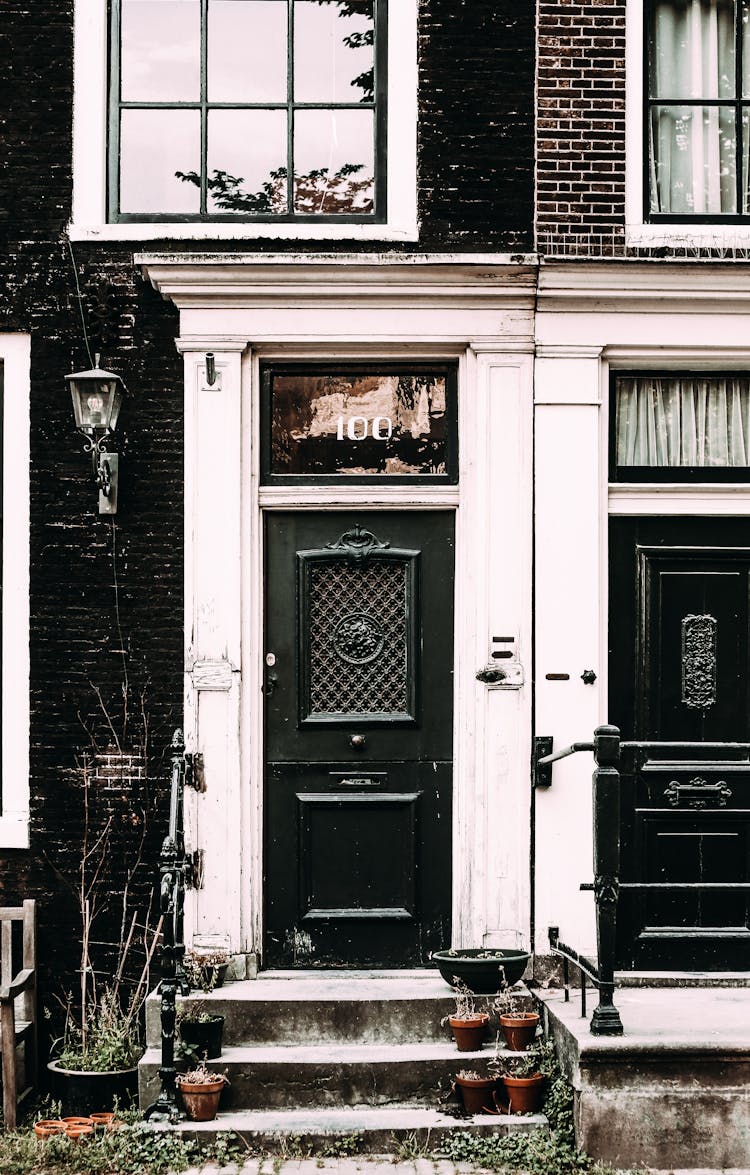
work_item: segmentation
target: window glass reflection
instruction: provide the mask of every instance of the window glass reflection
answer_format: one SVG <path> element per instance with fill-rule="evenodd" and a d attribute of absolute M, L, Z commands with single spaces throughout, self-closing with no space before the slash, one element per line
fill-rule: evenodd
<path fill-rule="evenodd" d="M 328 214 L 370 214 L 374 207 L 374 132 L 373 111 L 367 110 L 330 109 L 326 110 L 297 110 L 295 117 L 294 149 L 295 153 L 294 211 L 311 215 Z"/>
<path fill-rule="evenodd" d="M 210 0 L 208 11 L 208 97 L 210 102 L 255 103 L 285 103 L 287 99 L 287 50 L 288 10 L 286 0 Z"/>
<path fill-rule="evenodd" d="M 372 3 L 359 0 L 294 0 L 294 94 L 296 102 L 370 102 L 374 100 L 374 16 Z"/>
<path fill-rule="evenodd" d="M 180 180 L 178 173 L 200 169 L 200 114 L 198 110 L 127 109 L 122 111 L 120 143 L 120 208 L 123 213 L 160 213 L 191 214 L 200 211 L 200 188 Z"/>
<path fill-rule="evenodd" d="M 445 475 L 448 470 L 448 422 L 445 374 L 404 372 L 391 374 L 338 372 L 315 373 L 271 373 L 271 474 L 417 475 Z"/>
<path fill-rule="evenodd" d="M 200 95 L 200 0 L 122 0 L 121 35 L 121 97 L 123 101 L 197 101 Z"/>
<path fill-rule="evenodd" d="M 215 212 L 244 212 L 250 214 L 284 214 L 287 210 L 287 177 L 286 110 L 213 110 L 208 115 L 208 209 Z"/>

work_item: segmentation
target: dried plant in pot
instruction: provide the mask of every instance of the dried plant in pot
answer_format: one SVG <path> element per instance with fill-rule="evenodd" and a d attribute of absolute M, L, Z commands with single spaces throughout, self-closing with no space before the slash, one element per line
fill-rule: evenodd
<path fill-rule="evenodd" d="M 81 720 L 90 740 L 90 748 L 80 753 L 74 766 L 62 780 L 69 793 L 68 813 L 80 823 L 80 858 L 70 873 L 64 872 L 64 860 L 57 852 L 43 852 L 48 865 L 73 900 L 79 951 L 76 988 L 55 997 L 45 1011 L 54 1035 L 48 1068 L 52 1094 L 67 1115 L 111 1110 L 116 1102 L 124 1108 L 137 1098 L 137 1064 L 143 1053 L 143 1011 L 150 984 L 150 968 L 160 939 L 161 921 L 153 914 L 154 892 L 150 857 L 158 799 L 149 777 L 148 720 L 143 692 L 135 715 L 129 713 L 130 689 L 126 675 L 118 693 L 123 715 L 112 717 L 97 686 L 93 686 L 100 713 Z"/>
<path fill-rule="evenodd" d="M 498 1056 L 491 1064 L 502 1077 L 508 1100 L 510 1114 L 534 1113 L 539 1111 L 543 1099 L 545 1082 L 552 1073 L 554 1064 L 554 1048 L 551 1041 L 544 1040 L 520 1055 L 502 1057 Z"/>
<path fill-rule="evenodd" d="M 455 1075 L 453 1083 L 454 1088 L 460 1095 L 465 1111 L 471 1115 L 488 1112 L 494 1112 L 494 1092 L 497 1086 L 497 1075 L 483 1076 L 475 1070 L 461 1070 Z"/>
<path fill-rule="evenodd" d="M 475 994 L 494 994 L 502 990 L 505 983 L 513 984 L 520 980 L 530 959 L 529 953 L 513 948 L 452 948 L 448 950 L 433 952 L 431 957 L 446 982 L 452 985 L 456 976 Z"/>
<path fill-rule="evenodd" d="M 458 1051 L 476 1051 L 481 1049 L 490 1017 L 487 1012 L 478 1012 L 471 992 L 459 977 L 453 977 L 453 984 L 455 991 L 456 1008 L 454 1014 L 444 1017 L 441 1023 L 450 1025 Z"/>
<path fill-rule="evenodd" d="M 183 965 L 187 980 L 193 990 L 199 989 L 208 994 L 223 985 L 230 961 L 230 955 L 224 950 L 201 951 L 193 950 L 185 953 Z"/>
<path fill-rule="evenodd" d="M 188 1118 L 193 1121 L 212 1121 L 216 1116 L 222 1091 L 229 1082 L 227 1075 L 210 1070 L 204 1065 L 200 1065 L 177 1077 L 177 1084 Z"/>
<path fill-rule="evenodd" d="M 506 985 L 493 1003 L 493 1010 L 497 1017 L 508 1048 L 516 1052 L 526 1050 L 534 1041 L 540 1021 L 539 1015 L 526 1009 L 521 1001 L 520 996 Z"/>

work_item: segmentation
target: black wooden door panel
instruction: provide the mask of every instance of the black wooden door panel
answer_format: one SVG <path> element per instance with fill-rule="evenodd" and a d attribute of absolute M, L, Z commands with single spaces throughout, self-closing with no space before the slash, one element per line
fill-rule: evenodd
<path fill-rule="evenodd" d="M 285 512 L 269 514 L 266 524 L 266 615 L 265 964 L 272 966 L 413 966 L 428 962 L 430 952 L 450 939 L 453 638 L 453 515 L 448 513 Z"/>
<path fill-rule="evenodd" d="M 611 521 L 610 637 L 610 716 L 623 732 L 621 843 L 623 881 L 647 883 L 647 888 L 621 892 L 618 931 L 621 967 L 725 969 L 747 966 L 750 955 L 750 890 L 743 888 L 750 880 L 750 715 L 748 690 L 750 553 L 748 526 L 745 522 L 679 518 Z"/>

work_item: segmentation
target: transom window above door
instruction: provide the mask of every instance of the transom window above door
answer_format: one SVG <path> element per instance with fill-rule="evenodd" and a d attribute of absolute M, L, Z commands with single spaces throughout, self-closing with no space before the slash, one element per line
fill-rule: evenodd
<path fill-rule="evenodd" d="M 457 439 L 457 372 L 455 364 L 425 363 L 300 364 L 270 364 L 262 368 L 261 422 L 263 441 L 261 472 L 265 484 L 334 483 L 342 480 L 390 483 L 402 481 L 429 483 L 456 483 L 458 479 Z"/>
<path fill-rule="evenodd" d="M 610 477 L 615 481 L 663 482 L 694 481 L 750 481 L 750 375 L 742 372 L 714 373 L 660 372 L 615 373 L 612 380 L 610 446 Z"/>
<path fill-rule="evenodd" d="M 684 222 L 750 220 L 750 3 L 746 0 L 650 0 L 646 25 L 647 51 L 645 118 L 645 205 L 649 219 Z"/>
<path fill-rule="evenodd" d="M 386 0 L 112 0 L 109 159 L 109 220 L 202 221 L 242 220 L 379 222 L 385 219 L 386 58 Z"/>

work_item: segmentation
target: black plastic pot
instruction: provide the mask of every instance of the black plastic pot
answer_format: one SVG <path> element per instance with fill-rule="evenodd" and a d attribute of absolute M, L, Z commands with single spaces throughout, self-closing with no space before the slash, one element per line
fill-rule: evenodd
<path fill-rule="evenodd" d="M 196 1052 L 198 1057 L 210 1060 L 221 1056 L 223 1030 L 225 1018 L 219 1015 L 213 1015 L 210 1020 L 202 1022 L 190 1021 L 182 1021 L 179 1027 L 180 1035 L 183 1042 Z"/>
<path fill-rule="evenodd" d="M 111 1072 L 74 1071 L 62 1068 L 57 1062 L 49 1062 L 47 1067 L 50 1078 L 51 1090 L 54 1100 L 62 1102 L 61 1117 L 78 1114 L 87 1115 L 92 1112 L 114 1110 L 116 1098 L 119 1107 L 126 1108 L 136 1103 L 138 1092 L 138 1067 Z"/>

